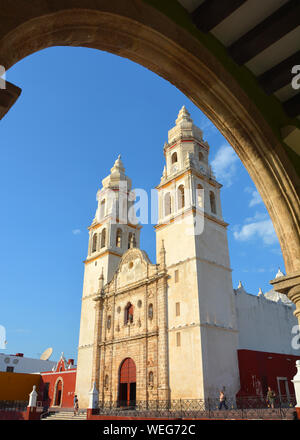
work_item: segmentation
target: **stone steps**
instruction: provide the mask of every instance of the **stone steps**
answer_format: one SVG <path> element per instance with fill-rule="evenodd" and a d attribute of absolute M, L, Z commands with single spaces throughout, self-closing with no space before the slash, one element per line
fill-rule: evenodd
<path fill-rule="evenodd" d="M 45 417 L 40 420 L 48 420 L 46 421 L 53 420 L 86 420 L 87 415 L 86 412 L 87 411 L 81 411 L 78 415 L 74 415 L 72 411 L 57 411 L 53 412 L 49 411 L 51 412 Z"/>

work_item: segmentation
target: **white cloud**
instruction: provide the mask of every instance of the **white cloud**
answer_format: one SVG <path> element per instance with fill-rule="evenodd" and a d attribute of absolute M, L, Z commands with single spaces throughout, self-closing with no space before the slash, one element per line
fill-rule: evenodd
<path fill-rule="evenodd" d="M 256 211 L 254 215 L 254 216 L 246 218 L 245 221 L 245 223 L 250 223 L 265 220 L 269 218 L 269 215 L 266 213 L 264 213 Z"/>
<path fill-rule="evenodd" d="M 269 219 L 267 220 L 263 220 L 249 223 L 243 226 L 239 231 L 237 230 L 233 232 L 235 239 L 239 241 L 248 241 L 255 238 L 257 239 L 261 239 L 265 245 L 271 245 L 277 243 L 277 239 L 275 231 L 271 220 Z"/>
<path fill-rule="evenodd" d="M 234 151 L 233 148 L 228 145 L 223 145 L 218 150 L 214 159 L 211 163 L 212 167 L 217 179 L 227 187 L 231 186 L 233 182 L 233 178 L 236 172 L 237 167 L 236 166 L 238 161 L 238 157 Z"/>
<path fill-rule="evenodd" d="M 250 194 L 251 194 L 251 198 L 249 203 L 249 207 L 252 207 L 261 204 L 263 204 L 263 201 L 260 195 L 257 190 L 255 190 L 249 187 L 246 187 L 244 191 Z"/>
<path fill-rule="evenodd" d="M 81 230 L 79 229 L 76 229 L 72 230 L 72 232 L 73 235 L 77 235 L 81 234 Z"/>

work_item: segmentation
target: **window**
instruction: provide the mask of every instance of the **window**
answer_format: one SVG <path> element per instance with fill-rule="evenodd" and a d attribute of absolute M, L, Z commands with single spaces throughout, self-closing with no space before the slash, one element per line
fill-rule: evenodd
<path fill-rule="evenodd" d="M 154 375 L 152 371 L 149 372 L 148 382 L 150 387 L 153 387 L 154 381 Z"/>
<path fill-rule="evenodd" d="M 110 330 L 111 326 L 111 316 L 109 315 L 107 319 L 107 329 Z"/>
<path fill-rule="evenodd" d="M 203 161 L 204 160 L 204 156 L 202 152 L 200 150 L 199 154 L 198 159 L 199 157 L 199 161 Z"/>
<path fill-rule="evenodd" d="M 122 230 L 120 229 L 118 229 L 116 235 L 116 247 L 121 248 L 122 246 Z"/>
<path fill-rule="evenodd" d="M 149 304 L 148 309 L 148 317 L 151 321 L 153 318 L 153 304 Z"/>
<path fill-rule="evenodd" d="M 128 249 L 131 248 L 132 248 L 136 247 L 136 243 L 135 234 L 130 232 L 128 238 Z"/>
<path fill-rule="evenodd" d="M 167 216 L 171 214 L 172 212 L 172 205 L 171 196 L 169 192 L 165 195 L 164 202 L 164 206 L 165 216 Z"/>
<path fill-rule="evenodd" d="M 107 391 L 109 384 L 109 376 L 107 375 L 105 375 L 104 383 L 104 387 Z"/>
<path fill-rule="evenodd" d="M 7 372 L 14 372 L 14 367 L 10 366 L 7 366 L 6 371 Z"/>
<path fill-rule="evenodd" d="M 197 203 L 200 208 L 203 208 L 203 195 L 204 197 L 203 187 L 199 184 L 198 184 L 196 189 L 196 193 Z"/>
<path fill-rule="evenodd" d="M 178 188 L 178 209 L 180 209 L 184 207 L 185 206 L 185 202 L 184 187 L 185 186 L 181 185 Z"/>
<path fill-rule="evenodd" d="M 104 248 L 106 245 L 106 229 L 103 229 L 101 235 L 101 248 Z"/>
<path fill-rule="evenodd" d="M 180 304 L 178 301 L 176 304 L 176 316 L 180 316 Z"/>
<path fill-rule="evenodd" d="M 210 191 L 210 202 L 211 212 L 215 214 L 216 214 L 216 201 L 214 192 Z"/>
<path fill-rule="evenodd" d="M 172 155 L 171 159 L 171 163 L 173 164 L 177 162 L 178 160 L 177 156 L 177 152 L 174 152 Z"/>
<path fill-rule="evenodd" d="M 97 240 L 98 236 L 96 232 L 93 236 L 92 243 L 92 252 L 96 252 L 97 248 Z"/>
<path fill-rule="evenodd" d="M 128 303 L 125 309 L 124 325 L 125 324 L 132 323 L 133 321 L 133 305 L 130 303 Z"/>
<path fill-rule="evenodd" d="M 105 209 L 106 203 L 105 199 L 101 201 L 100 208 L 100 218 L 102 219 L 105 215 Z"/>
<path fill-rule="evenodd" d="M 177 270 L 176 269 L 174 274 L 175 280 L 175 282 L 176 284 L 179 280 L 179 271 Z"/>
<path fill-rule="evenodd" d="M 181 346 L 181 336 L 180 332 L 177 332 L 176 335 L 176 346 L 179 347 Z"/>

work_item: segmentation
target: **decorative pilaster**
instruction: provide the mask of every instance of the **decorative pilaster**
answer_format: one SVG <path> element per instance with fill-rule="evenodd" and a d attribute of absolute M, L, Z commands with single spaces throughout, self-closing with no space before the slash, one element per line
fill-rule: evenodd
<path fill-rule="evenodd" d="M 276 291 L 287 295 L 290 300 L 296 305 L 296 309 L 294 312 L 294 314 L 297 318 L 300 326 L 300 270 L 291 274 L 284 276 L 278 276 L 273 280 L 270 281 Z"/>
<path fill-rule="evenodd" d="M 158 373 L 159 371 L 158 382 L 158 400 L 166 400 L 166 401 L 170 399 L 169 377 L 168 354 L 168 342 L 167 319 L 167 284 L 166 277 L 159 280 L 157 288 L 158 288 L 157 302 L 159 310 L 158 311 L 158 315 L 159 319 L 158 324 L 159 329 L 158 340 L 158 350 L 159 366 Z"/>
<path fill-rule="evenodd" d="M 160 268 L 158 269 L 162 270 L 165 270 L 166 268 L 166 253 L 164 245 L 164 240 L 162 240 L 161 247 L 159 255 L 159 260 Z"/>
<path fill-rule="evenodd" d="M 95 303 L 95 327 L 94 334 L 93 357 L 92 373 L 91 384 L 93 387 L 94 383 L 99 390 L 99 381 L 100 359 L 100 350 L 101 350 L 99 345 L 101 341 L 102 331 L 103 306 L 103 287 L 104 281 L 103 268 L 102 272 L 99 278 L 99 285 L 98 296 L 94 299 Z"/>

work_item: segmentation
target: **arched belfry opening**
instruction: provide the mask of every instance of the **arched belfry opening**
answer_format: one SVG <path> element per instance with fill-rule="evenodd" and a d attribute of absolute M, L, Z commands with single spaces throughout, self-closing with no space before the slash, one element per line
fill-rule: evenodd
<path fill-rule="evenodd" d="M 136 366 L 134 362 L 131 358 L 127 358 L 123 360 L 120 366 L 119 375 L 118 397 L 118 402 L 120 406 L 134 406 L 136 402 Z"/>

